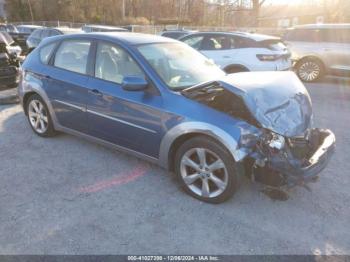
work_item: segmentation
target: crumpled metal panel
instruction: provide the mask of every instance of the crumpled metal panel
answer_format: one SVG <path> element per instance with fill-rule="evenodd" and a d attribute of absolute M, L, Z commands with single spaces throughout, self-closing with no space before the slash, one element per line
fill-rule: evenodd
<path fill-rule="evenodd" d="M 222 86 L 222 87 L 231 92 L 242 97 L 249 110 L 260 124 L 265 128 L 287 137 L 291 137 L 304 135 L 305 131 L 312 125 L 312 107 L 310 97 L 305 87 L 293 72 L 249 72 L 229 75 L 217 82 Z"/>

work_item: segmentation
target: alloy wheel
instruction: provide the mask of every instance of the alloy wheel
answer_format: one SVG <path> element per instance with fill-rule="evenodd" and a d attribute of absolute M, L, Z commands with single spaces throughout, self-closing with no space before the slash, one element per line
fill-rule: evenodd
<path fill-rule="evenodd" d="M 224 192 L 227 187 L 228 183 L 228 173 L 225 165 L 223 160 L 219 156 L 213 152 L 207 149 L 203 148 L 192 148 L 183 155 L 181 159 L 180 170 L 181 176 L 186 186 L 195 194 L 201 197 L 209 198 L 213 198 L 218 196 Z"/>
<path fill-rule="evenodd" d="M 49 125 L 48 119 L 48 115 L 46 110 L 44 106 L 41 101 L 37 100 L 33 100 L 29 103 L 28 110 L 28 115 L 31 125 L 36 132 L 40 134 L 41 134 L 45 133 L 48 128 L 48 123 Z"/>
<path fill-rule="evenodd" d="M 299 66 L 298 73 L 300 77 L 303 81 L 311 82 L 316 80 L 320 75 L 321 71 L 321 69 L 318 63 L 311 61 L 307 61 L 303 63 Z"/>

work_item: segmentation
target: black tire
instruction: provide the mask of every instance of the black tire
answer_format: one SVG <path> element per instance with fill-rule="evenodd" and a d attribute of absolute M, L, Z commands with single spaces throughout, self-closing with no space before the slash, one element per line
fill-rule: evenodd
<path fill-rule="evenodd" d="M 184 191 L 193 197 L 205 202 L 217 204 L 217 203 L 221 203 L 227 200 L 236 192 L 238 188 L 240 183 L 240 179 L 242 176 L 243 170 L 238 163 L 236 163 L 231 155 L 224 146 L 212 139 L 208 137 L 204 136 L 199 136 L 191 139 L 182 144 L 177 151 L 175 157 L 175 172 L 180 184 Z M 206 197 L 202 195 L 198 195 L 191 190 L 189 186 L 193 186 L 195 184 L 187 185 L 185 182 L 183 177 L 181 173 L 181 165 L 182 167 L 181 160 L 186 156 L 185 154 L 192 150 L 197 149 L 195 148 L 206 149 L 210 151 L 220 158 L 224 164 L 226 172 L 225 174 L 226 187 L 219 195 L 211 197 Z M 209 188 L 215 188 L 215 183 L 211 182 L 211 178 L 207 178 L 209 184 Z M 199 177 L 195 182 L 202 183 L 203 179 Z M 209 152 L 208 158 L 211 157 Z"/>
<path fill-rule="evenodd" d="M 320 80 L 324 75 L 324 66 L 322 62 L 319 59 L 310 57 L 308 58 L 304 58 L 297 62 L 295 68 L 296 73 L 300 79 L 304 82 L 315 82 Z"/>
<path fill-rule="evenodd" d="M 237 66 L 230 66 L 226 68 L 225 69 L 224 71 L 228 74 L 230 74 L 242 72 L 248 72 L 249 70 L 243 67 Z"/>
<path fill-rule="evenodd" d="M 36 135 L 43 137 L 52 137 L 56 135 L 57 133 L 54 128 L 50 114 L 47 106 L 43 99 L 37 94 L 33 94 L 35 95 L 30 96 L 26 103 L 26 113 L 29 124 Z M 32 101 L 38 101 L 42 104 L 43 108 L 43 115 L 47 117 L 47 128 L 42 132 L 38 132 L 33 126 L 31 122 L 29 110 L 30 110 L 30 105 Z"/>

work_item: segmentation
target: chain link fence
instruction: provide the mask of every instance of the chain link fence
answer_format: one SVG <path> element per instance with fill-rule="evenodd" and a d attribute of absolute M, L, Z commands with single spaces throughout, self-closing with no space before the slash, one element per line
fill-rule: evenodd
<path fill-rule="evenodd" d="M 218 31 L 222 32 L 237 31 L 257 33 L 279 36 L 283 33 L 283 29 L 277 28 L 273 28 L 261 27 L 257 28 L 245 27 L 230 27 L 208 26 L 188 26 L 182 27 L 175 25 L 129 25 L 128 28 L 131 28 L 131 31 L 134 32 L 152 34 L 158 34 L 166 29 L 167 30 L 172 30 L 179 29 L 199 31 Z M 49 27 L 63 27 L 80 28 L 87 23 L 79 23 L 64 21 L 35 21 L 33 22 L 14 22 L 11 24 L 18 25 L 37 25 Z"/>

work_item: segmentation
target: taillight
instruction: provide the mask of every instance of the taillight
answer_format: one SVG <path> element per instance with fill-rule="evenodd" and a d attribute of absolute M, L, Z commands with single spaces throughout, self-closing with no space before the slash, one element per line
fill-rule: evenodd
<path fill-rule="evenodd" d="M 276 55 L 262 54 L 258 54 L 256 55 L 259 60 L 262 61 L 274 61 L 280 58 L 280 55 Z"/>

